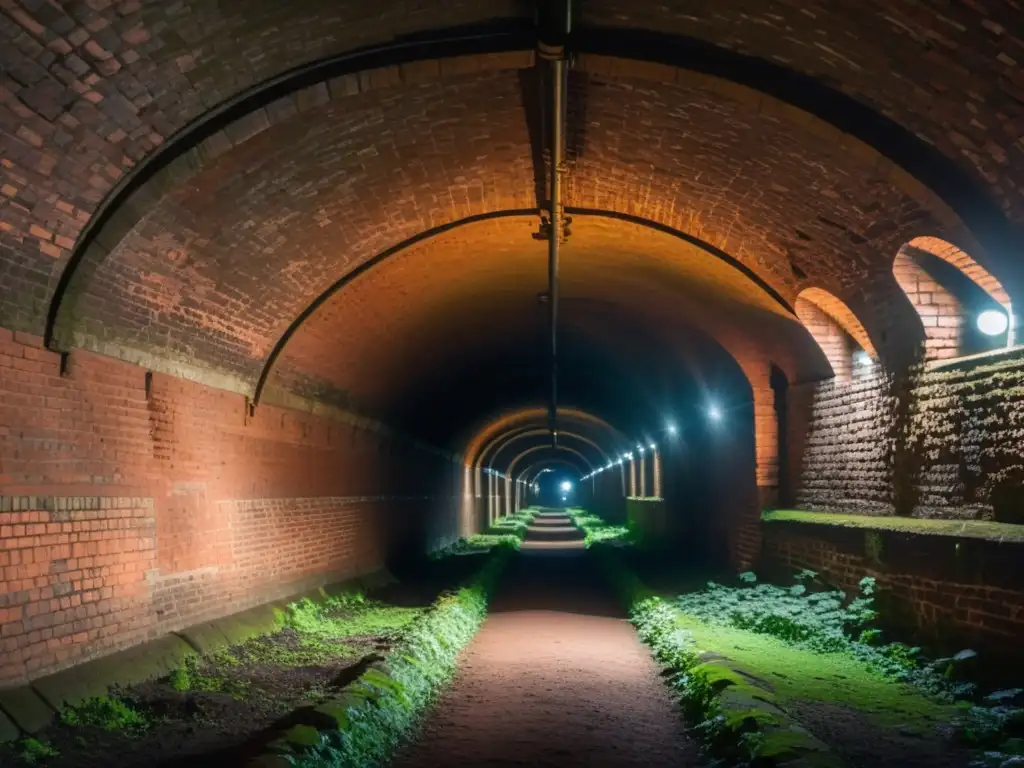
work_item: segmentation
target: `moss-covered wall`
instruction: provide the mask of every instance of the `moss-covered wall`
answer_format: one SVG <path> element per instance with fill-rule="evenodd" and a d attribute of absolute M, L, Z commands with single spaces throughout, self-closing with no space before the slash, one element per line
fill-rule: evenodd
<path fill-rule="evenodd" d="M 1024 593 L 1020 565 L 1024 552 L 1024 541 L 987 537 L 950 535 L 945 532 L 925 532 L 833 525 L 817 520 L 795 521 L 779 519 L 762 521 L 762 548 L 757 570 L 764 575 L 785 577 L 804 567 L 817 572 L 824 581 L 854 593 L 861 578 L 872 575 L 878 583 L 882 625 L 894 632 L 893 638 L 913 638 L 935 650 L 953 652 L 969 647 L 982 653 L 989 668 L 1011 667 L 1024 674 L 1019 652 L 1019 638 L 1024 636 Z"/>
<path fill-rule="evenodd" d="M 942 518 L 987 519 L 1024 523 L 1024 349 L 1002 355 L 962 361 L 952 366 L 916 371 L 893 379 L 876 372 L 859 372 L 850 383 L 828 382 L 793 388 L 790 427 L 792 501 L 798 508 Z"/>

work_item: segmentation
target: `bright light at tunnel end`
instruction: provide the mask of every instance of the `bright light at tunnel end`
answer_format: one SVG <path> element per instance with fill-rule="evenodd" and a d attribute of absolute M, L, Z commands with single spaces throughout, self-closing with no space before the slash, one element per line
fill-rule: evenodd
<path fill-rule="evenodd" d="M 710 419 L 716 421 L 720 420 L 722 416 L 722 413 L 719 408 L 715 405 L 708 406 L 707 414 Z"/>
<path fill-rule="evenodd" d="M 980 332 L 986 335 L 993 336 L 1001 335 L 1007 331 L 1009 323 L 1008 318 L 1006 314 L 997 310 L 985 310 L 978 315 L 977 320 L 977 327 Z"/>
<path fill-rule="evenodd" d="M 572 483 L 569 481 L 563 481 L 560 487 L 563 492 L 567 493 L 571 491 L 573 487 Z"/>

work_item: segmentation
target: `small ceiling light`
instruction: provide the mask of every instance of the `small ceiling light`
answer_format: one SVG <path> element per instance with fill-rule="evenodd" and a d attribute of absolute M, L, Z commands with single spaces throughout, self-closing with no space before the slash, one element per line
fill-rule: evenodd
<path fill-rule="evenodd" d="M 709 418 L 716 421 L 721 419 L 722 414 L 718 407 L 712 404 L 708 409 L 708 414 Z"/>
<path fill-rule="evenodd" d="M 990 336 L 995 336 L 1003 334 L 1008 330 L 1009 322 L 1007 315 L 1003 312 L 996 310 L 985 310 L 978 315 L 977 320 L 977 328 L 984 334 Z"/>
<path fill-rule="evenodd" d="M 642 454 L 646 451 L 645 450 L 644 446 L 638 444 L 637 449 L 640 454 Z"/>
<path fill-rule="evenodd" d="M 634 454 L 631 452 L 626 454 L 626 458 L 630 460 L 631 460 L 634 458 Z"/>
<path fill-rule="evenodd" d="M 666 428 L 668 433 L 675 436 L 678 432 L 677 426 L 673 423 L 669 423 Z"/>
<path fill-rule="evenodd" d="M 869 353 L 864 350 L 859 350 L 855 356 L 855 361 L 858 366 L 863 367 L 870 367 L 874 362 Z"/>
<path fill-rule="evenodd" d="M 649 447 L 649 449 L 653 451 L 657 449 L 657 447 L 655 443 L 650 443 L 648 447 Z"/>
<path fill-rule="evenodd" d="M 623 459 L 621 458 L 619 458 L 617 462 L 618 465 L 620 465 L 623 463 Z"/>

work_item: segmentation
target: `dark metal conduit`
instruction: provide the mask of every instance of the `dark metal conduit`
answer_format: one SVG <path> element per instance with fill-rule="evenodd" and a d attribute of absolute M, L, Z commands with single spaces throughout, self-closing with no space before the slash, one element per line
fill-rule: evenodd
<path fill-rule="evenodd" d="M 548 255 L 550 346 L 550 368 L 551 386 L 549 410 L 549 422 L 553 446 L 557 448 L 558 356 L 557 358 L 559 248 L 563 232 L 562 175 L 564 171 L 565 125 L 565 94 L 567 85 L 566 44 L 570 30 L 571 0 L 548 0 L 541 5 L 538 46 L 539 57 L 550 63 L 550 118 L 551 122 L 549 156 L 550 185 Z"/>

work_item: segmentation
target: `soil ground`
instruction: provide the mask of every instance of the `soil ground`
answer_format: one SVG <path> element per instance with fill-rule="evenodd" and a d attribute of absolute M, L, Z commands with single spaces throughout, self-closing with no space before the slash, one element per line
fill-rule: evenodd
<path fill-rule="evenodd" d="M 683 734 L 683 725 L 651 658 L 582 549 L 582 536 L 563 515 L 537 517 L 519 554 L 506 573 L 483 627 L 462 655 L 456 679 L 427 717 L 420 739 L 408 747 L 395 763 L 402 768 L 444 766 L 681 766 L 697 764 L 697 747 Z"/>
<path fill-rule="evenodd" d="M 207 682 L 181 693 L 167 679 L 148 682 L 117 692 L 117 696 L 150 720 L 150 727 L 136 732 L 56 722 L 36 737 L 55 748 L 60 755 L 35 763 L 46 768 L 106 768 L 114 764 L 121 768 L 218 768 L 243 764 L 248 758 L 256 756 L 297 707 L 316 702 L 337 691 L 360 674 L 377 654 L 387 650 L 395 638 L 393 633 L 328 639 L 312 653 L 304 654 L 300 634 L 289 627 L 204 659 L 193 675 Z M 480 557 L 473 555 L 417 564 L 403 573 L 401 581 L 373 591 L 368 597 L 385 605 L 426 609 L 443 590 L 458 585 L 480 566 Z M 0 745 L 0 766 L 28 766 L 17 744 Z"/>

